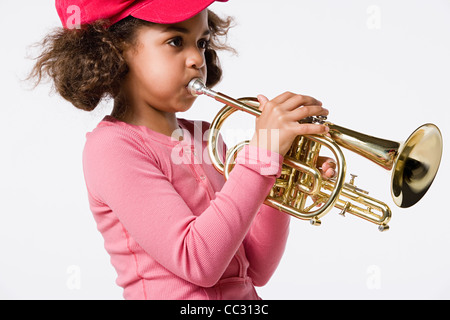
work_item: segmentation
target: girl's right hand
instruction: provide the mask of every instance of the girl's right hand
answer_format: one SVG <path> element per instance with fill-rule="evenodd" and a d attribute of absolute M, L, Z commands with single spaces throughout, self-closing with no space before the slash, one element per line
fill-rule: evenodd
<path fill-rule="evenodd" d="M 320 134 L 324 134 L 328 133 L 328 127 L 324 125 L 307 123 L 301 124 L 297 121 L 312 116 L 328 116 L 328 110 L 322 107 L 322 103 L 314 98 L 289 92 L 286 92 L 271 100 L 262 95 L 258 95 L 258 100 L 260 104 L 259 109 L 263 112 L 260 116 L 256 118 L 255 133 L 250 144 L 273 152 L 276 152 L 284 156 L 287 152 L 296 136 L 301 135 Z"/>

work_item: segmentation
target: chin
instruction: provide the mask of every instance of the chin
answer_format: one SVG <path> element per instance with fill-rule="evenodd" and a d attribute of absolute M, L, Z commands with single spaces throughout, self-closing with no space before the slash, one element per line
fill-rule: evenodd
<path fill-rule="evenodd" d="M 176 111 L 179 112 L 184 112 L 189 110 L 192 106 L 195 101 L 196 97 L 192 97 L 192 98 L 185 101 L 178 106 Z"/>
<path fill-rule="evenodd" d="M 192 105 L 187 105 L 189 106 L 185 106 L 182 108 L 180 108 L 176 111 L 181 113 L 184 112 L 185 112 L 191 109 Z"/>

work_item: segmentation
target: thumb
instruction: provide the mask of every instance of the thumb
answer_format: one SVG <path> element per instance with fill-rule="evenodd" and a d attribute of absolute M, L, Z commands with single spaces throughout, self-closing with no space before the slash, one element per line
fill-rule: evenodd
<path fill-rule="evenodd" d="M 267 97 L 261 94 L 257 96 L 258 102 L 259 100 L 260 105 L 259 109 L 262 111 L 263 110 L 265 105 L 269 100 Z"/>

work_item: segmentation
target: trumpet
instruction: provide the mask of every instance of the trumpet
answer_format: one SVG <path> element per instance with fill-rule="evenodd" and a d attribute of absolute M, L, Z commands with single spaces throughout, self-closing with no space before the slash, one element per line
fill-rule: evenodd
<path fill-rule="evenodd" d="M 304 118 L 300 122 L 325 124 L 329 127 L 329 135 L 313 135 L 297 136 L 284 157 L 281 173 L 273 186 L 264 203 L 296 218 L 309 221 L 312 225 L 319 226 L 322 218 L 333 208 L 339 209 L 342 216 L 348 213 L 378 225 L 379 231 L 387 231 L 392 214 L 388 205 L 377 199 L 370 197 L 368 192 L 356 186 L 355 175 L 351 175 L 349 182 L 345 182 L 346 162 L 341 147 L 349 150 L 392 172 L 391 177 L 391 194 L 394 202 L 398 207 L 407 208 L 417 203 L 429 189 L 437 173 L 441 160 L 443 145 L 441 132 L 436 125 L 428 123 L 419 127 L 402 143 L 374 137 L 342 127 L 327 121 L 325 116 Z M 225 104 L 212 121 L 208 141 L 208 152 L 214 167 L 228 179 L 236 155 L 250 141 L 244 141 L 229 149 L 224 163 L 218 153 L 219 132 L 225 120 L 238 109 L 257 117 L 261 114 L 257 98 L 246 98 L 234 99 L 222 93 L 216 92 L 206 87 L 200 78 L 190 80 L 187 90 L 194 96 L 205 95 Z M 332 151 L 336 164 L 337 175 L 331 179 L 323 179 L 317 166 L 317 162 L 322 145 Z"/>

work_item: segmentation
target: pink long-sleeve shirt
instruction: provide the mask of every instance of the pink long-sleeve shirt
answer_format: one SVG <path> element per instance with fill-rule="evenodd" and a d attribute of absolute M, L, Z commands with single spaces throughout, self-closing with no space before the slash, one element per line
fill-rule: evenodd
<path fill-rule="evenodd" d="M 276 153 L 266 153 L 262 156 L 249 146 L 239 153 L 237 162 L 227 181 L 213 167 L 207 154 L 204 133 L 210 126 L 204 122 L 178 119 L 179 126 L 184 132 L 184 137 L 181 141 L 140 126 L 131 125 L 107 116 L 92 132 L 88 133 L 83 156 L 83 165 L 90 206 L 98 228 L 104 239 L 105 247 L 117 272 L 117 284 L 124 288 L 124 299 L 260 299 L 254 287 L 266 284 L 278 265 L 284 250 L 289 228 L 289 216 L 262 204 L 281 169 L 282 157 Z"/>

